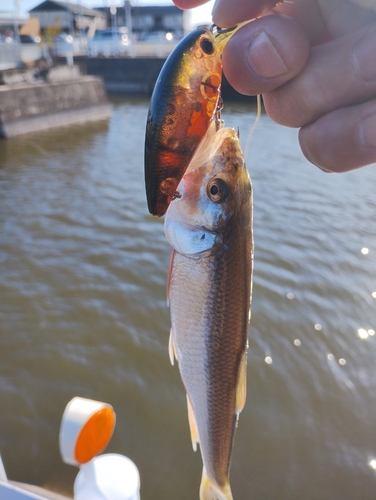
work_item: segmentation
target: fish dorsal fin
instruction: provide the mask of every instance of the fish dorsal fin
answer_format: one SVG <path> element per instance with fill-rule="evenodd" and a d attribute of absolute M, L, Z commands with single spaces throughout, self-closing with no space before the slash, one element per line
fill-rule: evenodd
<path fill-rule="evenodd" d="M 187 399 L 188 417 L 191 435 L 192 445 L 194 451 L 197 451 L 197 445 L 199 442 L 199 437 L 196 420 L 191 402 L 190 401 L 188 394 L 187 395 Z"/>
<path fill-rule="evenodd" d="M 247 368 L 247 354 L 248 353 L 244 352 L 240 364 L 238 381 L 236 391 L 236 413 L 240 413 L 243 409 L 245 404 L 246 398 L 246 390 Z"/>
<path fill-rule="evenodd" d="M 170 331 L 169 342 L 169 349 L 168 347 L 169 352 L 169 356 L 171 364 L 172 365 L 174 365 L 174 357 L 177 361 L 178 360 L 175 346 L 173 330 L 171 327 Z"/>
<path fill-rule="evenodd" d="M 224 485 L 220 486 L 210 479 L 207 474 L 204 467 L 203 470 L 200 488 L 200 500 L 233 500 L 233 498 L 229 482 L 227 480 Z"/>
<path fill-rule="evenodd" d="M 176 252 L 173 247 L 170 247 L 170 255 L 168 271 L 167 278 L 166 287 L 167 305 L 169 306 L 171 287 L 172 271 L 173 267 L 174 257 Z"/>

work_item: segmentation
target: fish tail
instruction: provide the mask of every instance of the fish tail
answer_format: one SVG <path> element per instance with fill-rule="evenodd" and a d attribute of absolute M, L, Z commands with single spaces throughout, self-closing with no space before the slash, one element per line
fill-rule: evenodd
<path fill-rule="evenodd" d="M 220 486 L 213 481 L 208 477 L 204 468 L 203 470 L 200 488 L 200 500 L 233 500 L 233 498 L 229 482 L 227 481 L 223 487 Z"/>

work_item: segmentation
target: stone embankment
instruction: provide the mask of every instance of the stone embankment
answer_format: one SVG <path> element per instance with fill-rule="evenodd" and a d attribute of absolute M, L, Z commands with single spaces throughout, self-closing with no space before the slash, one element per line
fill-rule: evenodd
<path fill-rule="evenodd" d="M 51 68 L 44 67 L 21 70 L 12 70 L 0 72 L 0 136 L 10 137 L 30 132 L 61 126 L 66 126 L 76 123 L 108 118 L 111 114 L 111 107 L 108 101 L 102 79 L 95 76 L 81 76 L 78 67 L 60 66 Z"/>

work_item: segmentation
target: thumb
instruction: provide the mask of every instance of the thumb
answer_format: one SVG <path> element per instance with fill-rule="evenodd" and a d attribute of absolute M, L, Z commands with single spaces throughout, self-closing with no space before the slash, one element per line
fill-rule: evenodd
<path fill-rule="evenodd" d="M 223 66 L 226 77 L 232 86 L 239 92 L 246 95 L 253 95 L 270 92 L 295 77 L 304 67 L 308 59 L 310 47 L 308 36 L 299 23 L 293 19 L 286 16 L 276 15 L 269 15 L 261 18 L 247 24 L 232 36 L 226 46 L 223 55 Z"/>

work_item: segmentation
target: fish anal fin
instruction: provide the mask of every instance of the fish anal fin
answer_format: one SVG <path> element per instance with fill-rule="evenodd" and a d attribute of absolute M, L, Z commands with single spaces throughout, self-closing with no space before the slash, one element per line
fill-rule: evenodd
<path fill-rule="evenodd" d="M 245 404 L 246 398 L 246 391 L 247 369 L 247 356 L 246 352 L 243 353 L 239 369 L 239 374 L 237 386 L 236 391 L 236 413 L 240 413 L 243 409 Z"/>
<path fill-rule="evenodd" d="M 173 330 L 172 328 L 170 329 L 169 344 L 168 348 L 169 352 L 169 356 L 171 364 L 172 365 L 174 365 L 174 359 L 178 360 L 175 346 Z"/>
<path fill-rule="evenodd" d="M 197 445 L 199 442 L 199 437 L 196 420 L 191 402 L 188 395 L 187 394 L 187 398 L 188 418 L 191 436 L 193 450 L 197 452 Z"/>
<path fill-rule="evenodd" d="M 217 484 L 208 477 L 204 468 L 203 470 L 200 488 L 200 500 L 233 500 L 230 485 L 227 480 L 223 487 Z"/>
<path fill-rule="evenodd" d="M 172 274 L 172 273 L 174 258 L 176 252 L 171 246 L 170 249 L 170 255 L 168 271 L 167 277 L 166 288 L 167 303 L 169 306 L 171 288 Z"/>

